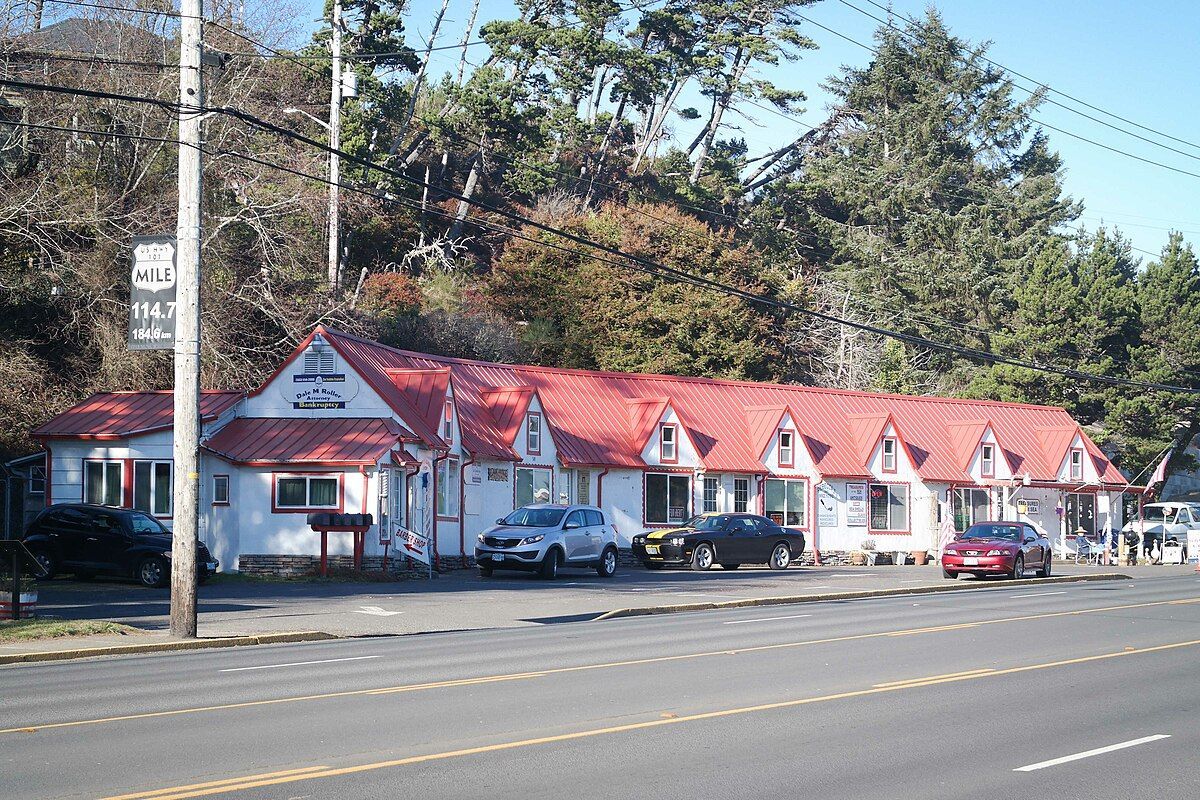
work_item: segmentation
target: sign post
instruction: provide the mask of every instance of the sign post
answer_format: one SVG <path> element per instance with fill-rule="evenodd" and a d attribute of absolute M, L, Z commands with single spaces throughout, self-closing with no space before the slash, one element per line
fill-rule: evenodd
<path fill-rule="evenodd" d="M 128 349 L 133 350 L 174 350 L 176 335 L 176 299 L 177 277 L 176 258 L 177 246 L 175 236 L 158 236 L 134 237 L 131 261 L 131 286 L 128 325 Z"/>

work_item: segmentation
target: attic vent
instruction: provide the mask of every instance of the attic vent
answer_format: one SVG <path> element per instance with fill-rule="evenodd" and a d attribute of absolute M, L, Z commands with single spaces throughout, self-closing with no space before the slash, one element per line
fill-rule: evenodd
<path fill-rule="evenodd" d="M 311 374 L 327 375 L 335 373 L 335 352 L 329 348 L 311 348 L 304 353 L 304 374 Z"/>

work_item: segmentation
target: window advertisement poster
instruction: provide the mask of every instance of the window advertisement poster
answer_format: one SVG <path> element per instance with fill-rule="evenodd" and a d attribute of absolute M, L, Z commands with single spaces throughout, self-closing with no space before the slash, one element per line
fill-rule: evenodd
<path fill-rule="evenodd" d="M 826 483 L 819 483 L 816 488 L 818 524 L 821 527 L 836 527 L 838 523 L 838 507 L 841 500 L 836 487 Z"/>
<path fill-rule="evenodd" d="M 132 246 L 130 297 L 127 348 L 132 350 L 174 349 L 176 321 L 176 237 L 164 236 L 134 237 Z"/>
<path fill-rule="evenodd" d="M 847 483 L 846 487 L 847 497 L 847 516 L 846 525 L 853 527 L 867 527 L 868 520 L 867 483 Z"/>

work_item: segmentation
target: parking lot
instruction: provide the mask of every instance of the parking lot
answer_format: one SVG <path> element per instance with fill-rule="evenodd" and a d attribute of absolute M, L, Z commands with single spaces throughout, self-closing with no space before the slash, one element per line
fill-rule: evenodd
<path fill-rule="evenodd" d="M 868 590 L 916 588 L 947 583 L 936 566 L 908 567 L 794 567 L 781 573 L 762 568 L 700 573 L 684 570 L 647 571 L 636 567 L 621 569 L 614 578 L 605 580 L 588 571 L 566 571 L 550 583 L 516 572 L 482 579 L 473 571 L 457 571 L 425 581 L 383 583 L 292 581 L 258 581 L 220 577 L 199 589 L 200 635 L 211 636 L 313 630 L 348 636 L 387 635 L 550 624 L 591 619 L 615 609 Z M 83 582 L 59 579 L 40 585 L 39 612 L 68 619 L 107 619 L 157 631 L 167 628 L 169 591 L 148 589 L 110 580 Z M 1094 567 L 1056 564 L 1056 575 L 1117 571 L 1137 578 L 1190 573 L 1192 567 Z M 977 581 L 967 578 L 959 581 L 963 588 L 997 584 L 995 580 Z"/>

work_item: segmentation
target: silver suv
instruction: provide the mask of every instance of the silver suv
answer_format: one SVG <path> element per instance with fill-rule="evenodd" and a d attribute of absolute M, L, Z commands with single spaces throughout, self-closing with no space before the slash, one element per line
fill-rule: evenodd
<path fill-rule="evenodd" d="M 618 556 L 615 527 L 608 522 L 600 508 L 585 505 L 535 504 L 518 508 L 479 535 L 475 549 L 475 557 L 481 576 L 488 577 L 497 569 L 536 571 L 544 579 L 555 579 L 560 566 L 594 568 L 601 577 L 611 577 L 616 571 Z"/>

